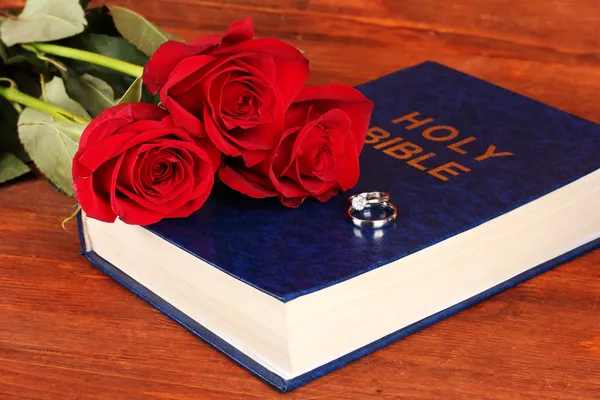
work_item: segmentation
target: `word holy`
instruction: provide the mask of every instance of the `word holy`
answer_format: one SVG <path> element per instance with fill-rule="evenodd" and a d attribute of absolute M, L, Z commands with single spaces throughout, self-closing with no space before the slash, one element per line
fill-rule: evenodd
<path fill-rule="evenodd" d="M 368 130 L 365 143 L 373 145 L 374 149 L 380 150 L 387 155 L 400 160 L 406 160 L 408 165 L 423 171 L 443 181 L 449 181 L 448 175 L 456 176 L 463 172 L 469 172 L 470 168 L 453 161 L 431 168 L 432 160 L 437 154 L 433 152 L 426 153 L 422 147 L 401 137 L 390 138 L 391 134 L 377 125 Z M 392 124 L 402 124 L 405 130 L 409 131 L 423 127 L 422 136 L 429 141 L 444 143 L 448 149 L 463 155 L 470 154 L 464 147 L 468 144 L 477 140 L 474 136 L 455 141 L 460 134 L 458 130 L 450 126 L 444 125 L 429 126 L 434 122 L 433 118 L 420 119 L 420 112 L 414 112 L 392 120 Z M 474 161 L 481 162 L 492 158 L 512 156 L 512 152 L 498 152 L 496 146 L 490 144 L 484 154 L 475 154 Z"/>

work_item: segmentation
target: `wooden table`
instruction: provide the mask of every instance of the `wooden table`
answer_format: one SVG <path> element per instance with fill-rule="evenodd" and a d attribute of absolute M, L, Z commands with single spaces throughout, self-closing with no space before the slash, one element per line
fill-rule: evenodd
<path fill-rule="evenodd" d="M 60 228 L 61 219 L 73 211 L 74 200 L 58 194 L 39 176 L 0 188 L 0 399 L 273 399 L 285 396 L 294 399 L 600 399 L 600 253 L 599 249 L 377 352 L 284 396 L 278 393 L 89 265 L 80 254 L 74 223 L 65 231 Z M 226 0 L 116 0 L 190 41 L 200 35 L 221 32 L 232 20 L 252 15 L 259 36 L 277 36 L 305 50 L 312 66 L 312 84 L 339 82 L 354 85 L 428 59 L 437 61 L 600 123 L 600 3 L 596 0 L 484 0 Z M 21 6 L 22 0 L 0 1 L 0 8 Z"/>

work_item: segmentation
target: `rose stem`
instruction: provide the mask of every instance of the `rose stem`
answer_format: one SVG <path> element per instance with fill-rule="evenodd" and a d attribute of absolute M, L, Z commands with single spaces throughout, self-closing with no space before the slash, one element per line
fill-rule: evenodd
<path fill-rule="evenodd" d="M 26 94 L 13 87 L 4 87 L 0 86 L 0 95 L 10 101 L 18 103 L 39 111 L 51 116 L 61 121 L 67 121 L 65 122 L 73 121 L 84 124 L 88 124 L 90 121 L 84 117 L 74 114 L 69 111 L 50 103 L 41 100 Z"/>
<path fill-rule="evenodd" d="M 73 59 L 103 66 L 132 76 L 137 78 L 141 76 L 143 72 L 143 67 L 110 57 L 95 53 L 83 50 L 53 44 L 41 43 L 31 43 L 26 45 L 21 45 L 24 49 L 35 52 L 40 52 L 54 55 L 66 58 Z"/>

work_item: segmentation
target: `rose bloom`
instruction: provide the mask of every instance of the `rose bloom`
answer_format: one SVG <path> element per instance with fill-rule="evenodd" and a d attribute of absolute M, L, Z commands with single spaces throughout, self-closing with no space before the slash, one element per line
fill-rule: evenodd
<path fill-rule="evenodd" d="M 305 87 L 285 115 L 285 130 L 267 159 L 255 167 L 249 168 L 243 165 L 239 160 L 229 159 L 219 171 L 219 177 L 226 185 L 253 198 L 278 197 L 285 206 L 297 207 L 309 196 L 324 202 L 336 194 L 347 190 L 356 185 L 359 177 L 359 156 L 363 147 L 372 112 L 373 103 L 364 97 L 359 91 L 349 87 L 337 84 L 321 87 Z"/>
<path fill-rule="evenodd" d="M 160 46 L 144 68 L 143 81 L 153 94 L 160 92 L 161 103 L 171 114 L 175 123 L 195 135 L 208 138 L 225 154 L 231 156 L 241 156 L 247 165 L 254 165 L 266 158 L 280 135 L 285 111 L 307 81 L 309 73 L 307 60 L 297 49 L 274 38 L 253 39 L 254 31 L 251 21 L 247 19 L 233 23 L 224 35 L 203 37 L 190 44 L 169 41 Z"/>
<path fill-rule="evenodd" d="M 113 222 L 117 217 L 129 224 L 146 225 L 154 223 L 164 218 L 186 217 L 201 207 L 211 192 L 215 172 L 219 165 L 221 154 L 208 140 L 199 141 L 173 123 L 172 118 L 157 106 L 145 103 L 130 103 L 115 106 L 105 110 L 90 122 L 83 133 L 72 165 L 73 183 L 76 197 L 82 209 L 90 217 L 107 222 Z"/>

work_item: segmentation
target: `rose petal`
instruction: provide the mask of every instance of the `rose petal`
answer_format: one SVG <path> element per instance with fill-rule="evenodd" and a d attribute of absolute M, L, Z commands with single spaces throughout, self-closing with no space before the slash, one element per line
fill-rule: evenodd
<path fill-rule="evenodd" d="M 215 61 L 214 56 L 200 55 L 186 58 L 179 62 L 170 74 L 168 80 L 165 84 L 164 88 L 168 90 L 169 94 L 178 95 L 199 83 L 206 75 L 209 72 L 220 64 L 220 62 L 211 66 L 211 62 Z"/>
<path fill-rule="evenodd" d="M 244 41 L 251 40 L 254 36 L 254 28 L 251 20 L 248 16 L 242 20 L 234 21 L 227 30 L 222 39 L 223 45 L 227 44 L 231 44 L 231 45 L 243 42 Z"/>
<path fill-rule="evenodd" d="M 251 76 L 261 80 L 264 84 L 271 85 L 275 83 L 277 74 L 278 74 L 277 65 L 273 57 L 264 54 L 248 53 L 242 53 L 235 57 L 231 57 L 230 63 L 237 66 L 240 70 L 244 71 L 246 76 Z"/>
<path fill-rule="evenodd" d="M 340 192 L 335 188 L 331 188 L 328 190 L 327 191 L 315 196 L 320 202 L 325 202 L 329 200 L 334 196 L 338 194 Z"/>
<path fill-rule="evenodd" d="M 222 46 L 227 47 L 253 38 L 254 34 L 254 29 L 251 21 L 248 17 L 243 20 L 233 22 L 226 32 L 224 36 L 216 35 L 211 35 L 200 38 L 196 40 L 189 45 L 175 41 L 168 41 L 162 44 L 154 53 L 144 68 L 143 80 L 151 93 L 156 94 L 167 81 L 169 76 L 178 64 L 187 57 L 204 54 L 208 54 Z"/>
<path fill-rule="evenodd" d="M 212 189 L 214 180 L 211 176 L 210 180 L 206 180 L 206 189 L 202 193 L 202 194 L 195 197 L 190 201 L 173 211 L 166 215 L 165 217 L 170 218 L 186 218 L 201 208 L 208 198 Z"/>
<path fill-rule="evenodd" d="M 152 224 L 157 222 L 164 218 L 164 214 L 151 209 L 142 207 L 135 201 L 125 196 L 122 196 L 114 201 L 114 206 L 119 217 L 122 221 L 128 224 L 144 226 Z"/>
<path fill-rule="evenodd" d="M 246 52 L 251 53 L 264 54 L 273 57 L 277 70 L 277 74 L 275 84 L 280 90 L 283 105 L 286 110 L 301 90 L 309 77 L 308 60 L 294 47 L 274 38 L 265 38 L 242 42 L 237 45 L 222 49 L 214 53 L 215 56 L 227 55 Z"/>
<path fill-rule="evenodd" d="M 333 185 L 335 185 L 335 182 L 324 181 L 315 177 L 301 177 L 301 186 L 308 192 L 313 196 L 318 195 L 329 189 Z"/>
<path fill-rule="evenodd" d="M 82 164 L 92 172 L 94 171 L 104 163 L 109 160 L 121 154 L 124 147 L 129 146 L 131 141 L 139 134 L 136 133 L 123 133 L 125 134 L 116 135 L 105 138 L 99 145 L 87 148 L 80 156 L 79 161 Z"/>
<path fill-rule="evenodd" d="M 273 190 L 272 186 L 268 180 L 263 176 L 243 166 L 237 166 L 233 169 L 230 165 L 226 164 L 219 171 L 219 177 L 224 184 L 241 193 L 254 198 L 260 198 L 273 197 L 278 195 L 277 191 Z"/>
<path fill-rule="evenodd" d="M 190 43 L 191 46 L 204 46 L 207 48 L 201 53 L 206 54 L 210 54 L 218 49 L 222 40 L 223 36 L 221 35 L 206 35 L 208 36 L 201 37 L 195 40 Z"/>
<path fill-rule="evenodd" d="M 159 128 L 162 126 L 160 121 L 146 120 L 141 120 L 133 122 L 123 126 L 114 132 L 113 135 L 123 133 L 132 133 L 130 132 L 138 133 L 142 133 L 148 130 Z"/>
<path fill-rule="evenodd" d="M 287 207 L 292 208 L 296 208 L 300 206 L 305 200 L 308 196 L 304 196 L 289 198 L 287 198 L 281 195 L 278 196 L 278 197 L 282 204 Z"/>
<path fill-rule="evenodd" d="M 136 164 L 139 154 L 139 148 L 134 148 L 127 151 L 124 155 L 120 170 L 118 173 L 118 180 L 121 185 L 126 187 L 133 191 L 141 192 L 142 188 L 138 186 L 141 180 L 139 175 L 141 171 L 139 169 L 136 169 Z"/>
<path fill-rule="evenodd" d="M 154 105 L 147 103 L 125 103 L 127 104 L 118 105 L 104 110 L 87 125 L 83 133 L 79 143 L 79 148 L 85 148 L 111 135 L 123 126 L 134 121 L 141 120 L 160 120 L 166 115 L 165 111 Z"/>
<path fill-rule="evenodd" d="M 188 217 L 201 208 L 208 198 L 210 194 L 210 190 L 206 190 L 202 196 L 189 201 L 185 204 L 166 215 L 165 218 L 186 218 Z"/>
<path fill-rule="evenodd" d="M 303 146 L 304 141 L 312 134 L 315 129 L 319 131 L 315 134 L 320 134 L 323 128 L 319 126 L 318 120 L 314 120 L 307 123 L 300 131 L 294 140 L 293 146 L 289 155 L 290 162 L 287 167 L 282 173 L 282 175 L 285 175 L 287 170 L 292 169 L 293 162 L 298 156 Z"/>
<path fill-rule="evenodd" d="M 271 149 L 278 138 L 277 132 L 278 130 L 275 126 L 271 126 L 268 124 L 263 124 L 251 129 L 236 129 L 231 132 L 226 131 L 222 134 L 231 142 L 241 148 L 248 150 L 267 150 Z"/>
<path fill-rule="evenodd" d="M 248 167 L 252 167 L 262 162 L 269 157 L 270 151 L 268 150 L 254 150 L 252 151 L 244 151 L 242 156 L 244 160 L 244 164 Z"/>
<path fill-rule="evenodd" d="M 324 86 L 307 86 L 299 93 L 295 101 L 295 105 L 307 102 L 313 105 L 323 113 L 332 108 L 338 108 L 344 111 L 350 117 L 351 123 L 351 128 L 358 152 L 360 153 L 364 145 L 366 134 L 370 121 L 373 107 L 373 103 L 369 100 L 359 91 L 355 89 L 344 85 L 335 84 Z"/>
<path fill-rule="evenodd" d="M 350 131 L 351 125 L 351 120 L 347 113 L 340 109 L 333 109 L 328 111 L 319 117 L 318 122 L 329 129 L 342 133 L 344 135 Z"/>
<path fill-rule="evenodd" d="M 284 176 L 279 178 L 276 177 L 271 170 L 269 174 L 269 177 L 272 183 L 276 190 L 284 196 L 288 198 L 305 196 L 310 194 L 297 182 L 289 178 Z"/>
<path fill-rule="evenodd" d="M 198 41 L 190 45 L 175 41 L 168 41 L 164 43 L 158 48 L 144 67 L 143 78 L 144 83 L 152 94 L 156 94 L 168 80 L 170 75 L 178 64 L 187 57 L 195 56 L 214 48 L 220 41 L 220 36 L 213 36 L 205 38 L 202 42 Z"/>
<path fill-rule="evenodd" d="M 113 207 L 121 219 L 128 224 L 146 225 L 157 222 L 183 205 L 191 198 L 192 189 L 191 185 L 184 185 L 179 196 L 173 196 L 167 201 L 158 203 L 150 196 L 133 192 L 116 184 L 115 191 L 119 194 L 114 197 Z"/>
<path fill-rule="evenodd" d="M 110 177 L 117 160 L 113 160 L 104 165 L 103 168 L 93 175 L 83 176 L 74 176 L 74 191 L 79 204 L 89 217 L 106 222 L 114 222 L 117 216 L 111 207 L 110 198 Z"/>
<path fill-rule="evenodd" d="M 342 190 L 343 191 L 349 190 L 357 184 L 360 175 L 359 156 L 359 152 L 354 141 L 347 138 L 344 143 L 345 145 L 344 158 L 340 166 L 338 180 Z"/>
<path fill-rule="evenodd" d="M 222 158 L 222 154 L 214 145 L 210 140 L 195 140 L 196 144 L 198 147 L 198 153 L 203 152 L 205 159 L 209 161 L 212 167 L 213 173 L 217 171 L 221 164 Z"/>
<path fill-rule="evenodd" d="M 292 153 L 294 148 L 295 141 L 301 130 L 301 128 L 293 128 L 285 131 L 281 137 L 279 143 L 273 151 L 271 162 L 271 167 L 276 177 L 281 177 L 285 172 L 293 163 Z"/>
<path fill-rule="evenodd" d="M 199 119 L 187 111 L 172 98 L 167 96 L 163 96 L 161 90 L 161 100 L 163 104 L 169 111 L 172 119 L 176 125 L 181 127 L 191 134 L 199 138 L 207 137 L 207 134 L 203 122 Z"/>
<path fill-rule="evenodd" d="M 285 177 L 280 180 L 288 179 L 291 182 L 295 183 L 299 186 L 303 188 L 305 195 L 316 195 L 321 193 L 326 190 L 330 187 L 335 184 L 335 180 L 331 181 L 324 181 L 315 176 L 307 175 L 309 176 L 304 176 L 300 173 L 297 161 L 293 165 L 294 167 L 289 170 Z M 287 195 L 287 197 L 293 197 L 288 195 Z"/>
<path fill-rule="evenodd" d="M 310 107 L 308 103 L 293 103 L 288 109 L 285 113 L 285 125 L 286 129 L 299 128 L 303 127 L 308 121 L 307 118 Z"/>
<path fill-rule="evenodd" d="M 220 151 L 226 155 L 233 156 L 238 156 L 241 154 L 238 148 L 230 143 L 224 136 L 222 132 L 217 127 L 209 110 L 205 109 L 204 112 L 204 118 L 206 133 L 210 139 Z"/>

